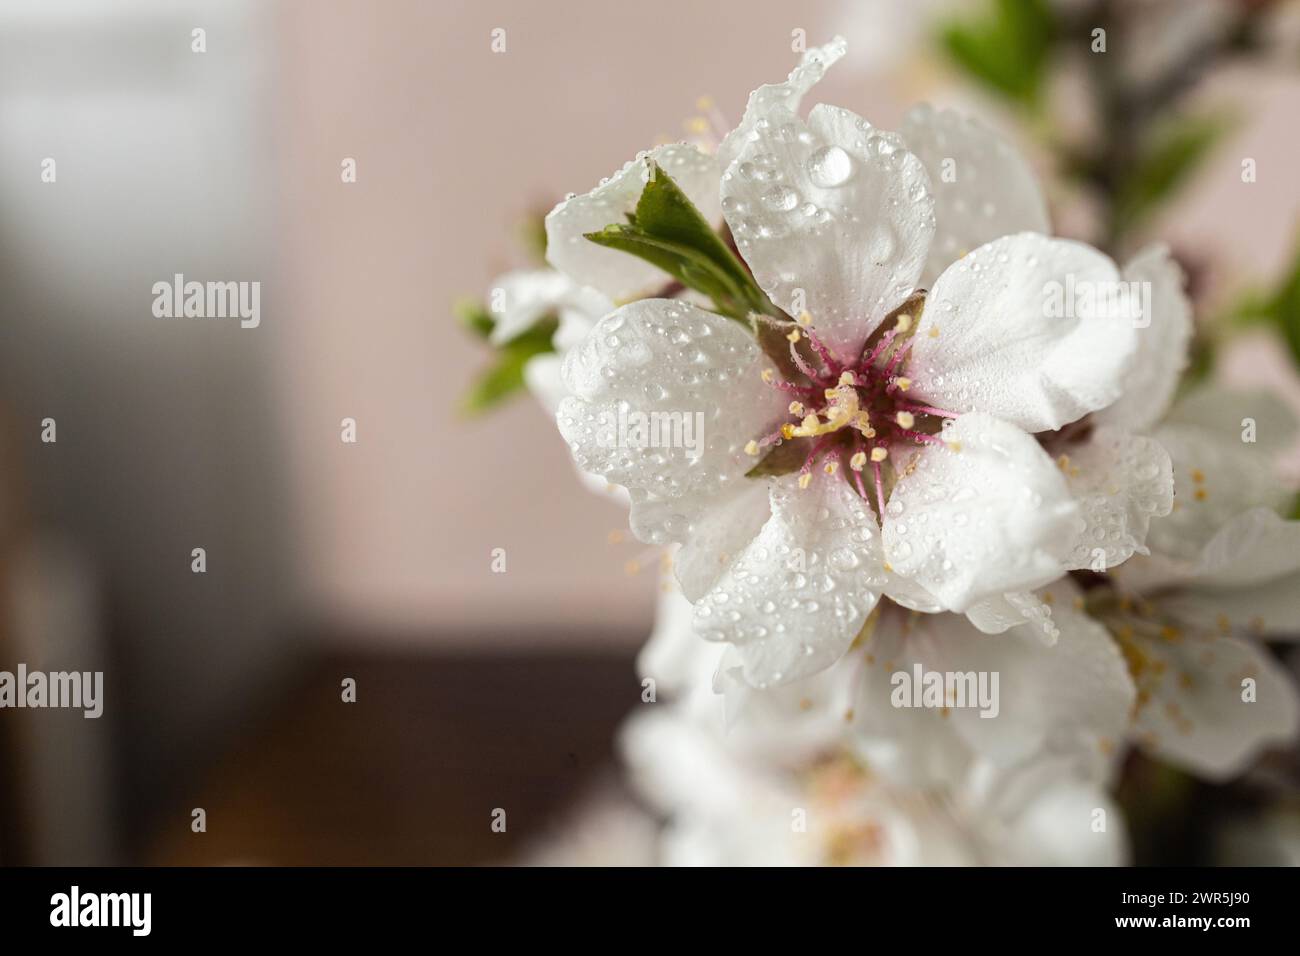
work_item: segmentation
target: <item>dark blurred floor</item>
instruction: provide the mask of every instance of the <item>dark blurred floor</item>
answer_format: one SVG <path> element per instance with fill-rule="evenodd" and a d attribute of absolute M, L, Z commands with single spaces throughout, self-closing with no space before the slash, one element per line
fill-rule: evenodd
<path fill-rule="evenodd" d="M 546 834 L 597 775 L 613 765 L 612 739 L 619 722 L 640 700 L 631 650 L 614 654 L 545 653 L 467 656 L 335 654 L 310 666 L 301 685 L 287 690 L 261 720 L 235 730 L 229 752 L 147 841 L 142 862 L 153 864 L 450 865 L 503 861 Z M 343 703 L 341 682 L 349 676 L 357 681 L 357 703 Z M 207 833 L 191 831 L 191 810 L 206 809 Z M 506 810 L 506 833 L 494 833 L 490 825 L 495 808 Z"/>

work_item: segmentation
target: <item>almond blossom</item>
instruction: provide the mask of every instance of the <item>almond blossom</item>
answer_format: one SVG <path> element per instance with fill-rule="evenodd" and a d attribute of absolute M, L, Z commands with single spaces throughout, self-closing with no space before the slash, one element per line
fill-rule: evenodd
<path fill-rule="evenodd" d="M 1002 630 L 1025 617 L 1009 618 L 1005 607 L 1069 570 L 1092 528 L 1061 469 L 1033 435 L 1058 429 L 1116 401 L 1138 346 L 1136 328 L 1101 302 L 1057 317 L 1044 307 L 1044 289 L 1069 281 L 1102 288 L 1119 284 L 1120 272 L 1108 256 L 1080 243 L 1023 231 L 994 238 L 958 215 L 935 254 L 938 204 L 925 163 L 895 134 L 879 130 L 846 110 L 819 104 L 804 122 L 794 110 L 823 65 L 814 58 L 781 83 L 755 91 L 740 127 L 721 144 L 720 208 L 745 262 L 770 300 L 798 321 L 779 328 L 789 347 L 778 352 L 740 323 L 676 299 L 632 301 L 602 319 L 565 361 L 564 378 L 573 395 L 562 403 L 556 419 L 580 467 L 628 488 L 633 532 L 653 544 L 682 543 L 676 570 L 702 636 L 737 645 L 746 681 L 759 686 L 794 680 L 832 664 L 845 652 L 882 596 L 919 611 L 964 613 L 985 630 Z M 587 198 L 569 200 L 548 217 L 548 229 L 590 212 L 588 224 L 623 211 L 659 159 L 676 162 L 692 198 L 709 184 L 709 167 L 677 151 L 643 158 Z M 702 453 L 607 440 L 607 422 L 628 409 L 643 414 L 702 413 L 706 436 Z M 610 249 L 577 250 L 552 234 L 553 263 L 606 291 L 627 294 L 650 285 L 643 261 L 615 267 Z M 1030 228 L 1039 224 L 1034 206 L 1013 190 L 1002 204 Z M 939 271 L 926 295 L 918 295 L 923 276 L 955 252 L 966 254 Z"/>

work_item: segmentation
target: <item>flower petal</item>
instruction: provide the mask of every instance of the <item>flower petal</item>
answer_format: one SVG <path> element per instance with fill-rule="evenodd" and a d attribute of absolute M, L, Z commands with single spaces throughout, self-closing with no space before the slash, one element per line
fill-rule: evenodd
<path fill-rule="evenodd" d="M 556 423 L 570 445 L 577 467 L 627 487 L 632 505 L 630 523 L 638 537 L 655 544 L 689 540 L 693 523 L 714 500 L 734 489 L 754 463 L 743 450 L 748 441 L 768 432 L 785 417 L 785 396 L 761 382 L 759 372 L 765 362 L 751 334 L 739 323 L 680 301 L 642 300 L 622 307 L 601 320 L 582 344 L 565 356 L 564 380 L 573 395 L 561 402 Z"/>
<path fill-rule="evenodd" d="M 1277 637 L 1300 637 L 1300 521 L 1287 521 L 1269 509 L 1251 509 L 1223 526 L 1207 544 L 1197 562 L 1154 569 L 1142 567 L 1140 575 L 1123 578 L 1125 585 L 1137 587 L 1144 593 L 1174 584 L 1179 586 L 1158 595 L 1159 606 L 1180 621 L 1208 629 L 1247 631 Z"/>
<path fill-rule="evenodd" d="M 1111 297 L 1120 295 L 1119 274 L 1107 256 L 1081 243 L 1022 233 L 991 241 L 952 265 L 939 277 L 928 298 L 913 341 L 908 372 L 915 393 L 953 412 L 981 410 L 1032 432 L 1055 429 L 1116 400 L 1137 346 L 1135 323 Z"/>
<path fill-rule="evenodd" d="M 1042 597 L 1050 602 L 1052 619 L 1059 636 L 1053 645 L 1045 644 L 1032 628 L 1014 628 L 1001 635 L 981 634 L 960 617 L 949 615 L 922 618 L 914 638 L 923 644 L 925 667 L 931 670 L 999 675 L 995 717 L 984 717 L 978 706 L 954 707 L 950 716 L 957 730 L 977 752 L 1005 768 L 1044 752 L 1074 757 L 1098 780 L 1106 774 L 1127 730 L 1136 691 L 1121 653 L 1105 629 L 1073 606 L 1079 592 L 1065 579 L 1046 588 Z"/>
<path fill-rule="evenodd" d="M 1300 713 L 1294 686 L 1288 674 L 1252 642 L 1192 629 L 1169 641 L 1126 634 L 1121 639 L 1139 690 L 1134 732 L 1137 743 L 1149 752 L 1218 781 L 1239 774 L 1263 748 L 1293 739 Z M 1245 700 L 1244 680 L 1254 680 L 1254 700 Z"/>
<path fill-rule="evenodd" d="M 961 620 L 949 615 L 924 615 L 915 618 L 892 612 L 886 605 L 876 623 L 837 667 L 862 667 L 849 743 L 871 770 L 899 787 L 920 788 L 954 784 L 961 779 L 970 759 L 970 749 L 939 709 L 894 707 L 894 675 L 900 671 L 910 673 L 916 663 L 923 663 L 928 649 L 912 641 L 919 628 L 940 617 Z"/>
<path fill-rule="evenodd" d="M 586 317 L 589 323 L 612 309 L 614 305 L 597 291 L 577 285 L 562 273 L 549 269 L 511 271 L 497 278 L 492 288 L 495 322 L 489 337 L 493 345 L 501 345 L 517 337 L 547 315 L 559 315 L 566 310 Z"/>
<path fill-rule="evenodd" d="M 795 115 L 757 127 L 722 177 L 722 206 L 739 249 L 761 286 L 778 306 L 795 316 L 807 310 L 819 335 L 841 359 L 855 359 L 868 335 L 892 309 L 903 302 L 916 286 L 934 228 L 933 203 L 926 174 L 918 159 L 906 151 L 897 135 L 879 130 L 849 111 L 819 104 L 811 112 L 806 126 Z"/>
<path fill-rule="evenodd" d="M 652 161 L 668 173 L 710 223 L 720 220 L 718 185 L 721 169 L 715 158 L 688 144 L 666 144 L 642 154 L 586 194 L 569 197 L 558 204 L 546 217 L 547 261 L 577 283 L 598 290 L 613 301 L 624 301 L 665 285 L 670 278 L 654 266 L 633 255 L 598 245 L 585 238 L 586 233 L 598 231 L 611 224 L 626 222 L 627 214 L 633 212 L 649 177 Z"/>
<path fill-rule="evenodd" d="M 678 552 L 674 561 L 676 576 L 687 599 L 697 601 L 705 595 L 731 563 L 758 534 L 770 516 L 768 481 L 753 480 L 743 482 L 713 505 L 708 512 L 697 520 L 690 539 Z"/>
<path fill-rule="evenodd" d="M 886 560 L 895 572 L 919 583 L 950 610 L 962 612 L 985 598 L 1042 586 L 1063 574 L 1065 552 L 1078 520 L 1078 508 L 1056 466 L 1033 438 L 1009 424 L 979 412 L 958 417 L 944 433 L 948 446 L 927 446 L 908 463 L 886 506 L 883 537 Z"/>
<path fill-rule="evenodd" d="M 1047 208 L 1035 175 L 1019 153 L 985 124 L 970 116 L 951 110 L 936 110 L 928 104 L 920 104 L 908 112 L 900 131 L 909 149 L 923 161 L 934 192 L 937 228 L 920 284 L 928 289 L 949 265 L 979 246 L 1000 237 L 1026 231 L 1047 234 L 1050 230 Z"/>
<path fill-rule="evenodd" d="M 1050 609 L 1040 597 L 1029 591 L 1016 591 L 985 598 L 966 609 L 965 616 L 974 627 L 986 634 L 1001 634 L 1014 627 L 1031 624 L 1044 644 L 1054 644 L 1059 637 L 1059 631 L 1052 618 Z"/>
<path fill-rule="evenodd" d="M 758 688 L 797 680 L 831 665 L 845 653 L 878 600 L 885 579 L 880 569 L 880 544 L 874 514 L 842 478 L 815 472 L 810 487 L 800 490 L 795 474 L 772 481 L 770 520 L 696 606 L 694 627 L 705 639 L 730 641 L 737 646 L 745 680 Z"/>
<path fill-rule="evenodd" d="M 1153 439 L 1129 434 L 1116 428 L 1101 427 L 1096 429 L 1083 444 L 1075 445 L 1071 453 L 1060 460 L 1071 491 L 1078 499 L 1084 527 L 1075 535 L 1068 568 L 1104 572 L 1124 562 L 1135 553 L 1147 553 L 1145 542 L 1152 518 L 1168 515 L 1173 507 L 1174 485 L 1170 455 Z"/>
<path fill-rule="evenodd" d="M 1245 511 L 1260 506 L 1278 511 L 1290 503 L 1292 494 L 1276 476 L 1277 458 L 1293 443 L 1296 422 L 1279 402 L 1262 394 L 1233 392 L 1210 386 L 1197 390 L 1179 402 L 1153 434 L 1169 452 L 1173 461 L 1177 503 L 1171 515 L 1152 524 L 1148 542 L 1154 553 L 1180 561 L 1196 561 L 1208 541 L 1223 525 Z"/>
<path fill-rule="evenodd" d="M 1144 432 L 1160 419 L 1168 409 L 1179 380 L 1189 361 L 1189 348 L 1193 327 L 1191 304 L 1184 290 L 1185 276 L 1165 245 L 1154 245 L 1143 250 L 1123 268 L 1125 282 L 1138 282 L 1150 290 L 1147 323 L 1138 329 L 1136 359 L 1123 378 L 1122 394 L 1118 400 L 1096 413 L 1096 422 Z"/>
<path fill-rule="evenodd" d="M 843 57 L 847 49 L 847 42 L 837 35 L 830 43 L 806 51 L 799 64 L 784 82 L 760 86 L 751 93 L 740 124 L 723 139 L 716 153 L 720 169 L 725 170 L 734 161 L 761 121 L 780 122 L 797 113 L 802 99 L 824 75 L 827 69 Z"/>

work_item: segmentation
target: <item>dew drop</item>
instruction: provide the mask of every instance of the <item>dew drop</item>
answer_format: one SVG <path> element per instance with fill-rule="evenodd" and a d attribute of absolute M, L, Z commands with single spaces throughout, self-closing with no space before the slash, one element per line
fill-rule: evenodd
<path fill-rule="evenodd" d="M 839 146 L 831 145 L 816 150 L 810 158 L 808 168 L 809 174 L 815 185 L 824 188 L 838 187 L 848 180 L 852 172 L 852 161 L 848 154 Z"/>

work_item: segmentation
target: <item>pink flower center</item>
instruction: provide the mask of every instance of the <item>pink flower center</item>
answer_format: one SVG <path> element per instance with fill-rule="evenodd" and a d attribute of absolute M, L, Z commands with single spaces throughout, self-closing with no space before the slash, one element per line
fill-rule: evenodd
<path fill-rule="evenodd" d="M 904 448 L 948 444 L 939 434 L 943 420 L 956 418 L 954 413 L 908 398 L 911 382 L 899 370 L 911 346 L 912 316 L 904 314 L 854 361 L 845 363 L 819 340 L 806 313 L 789 335 L 791 360 L 806 381 L 783 380 L 770 368 L 763 373 L 765 382 L 792 395 L 788 410 L 793 419 L 770 434 L 749 443 L 746 450 L 753 455 L 792 439 L 810 439 L 809 451 L 800 471 L 799 486 L 808 487 L 813 468 L 820 459 L 827 474 L 843 470 L 864 500 L 873 501 L 883 517 L 885 502 L 885 477 L 882 466 L 893 461 L 895 470 Z M 805 337 L 811 349 L 811 356 L 799 352 L 798 343 Z M 874 485 L 874 496 L 867 491 L 867 481 Z"/>

